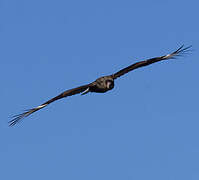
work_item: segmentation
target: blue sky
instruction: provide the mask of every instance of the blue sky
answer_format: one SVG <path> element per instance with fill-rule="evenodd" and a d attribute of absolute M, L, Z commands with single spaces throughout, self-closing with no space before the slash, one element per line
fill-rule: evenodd
<path fill-rule="evenodd" d="M 143 180 L 147 179 L 158 180 L 169 180 L 184 179 L 199 180 L 199 145 L 198 138 L 199 114 L 198 109 L 199 95 L 198 71 L 199 61 L 199 47 L 198 2 L 194 0 L 187 1 L 169 0 L 164 1 L 150 0 L 118 1 L 108 0 L 94 1 L 36 0 L 32 1 L 18 0 L 0 0 L 0 70 L 1 91 L 0 138 L 0 179 L 8 180 L 15 179 L 26 180 L 45 179 L 52 180 L 56 179 L 85 180 L 113 180 L 130 179 Z M 111 74 L 131 64 L 144 59 L 169 53 L 183 44 L 193 46 L 193 50 L 190 54 L 171 61 L 157 63 L 130 73 L 116 80 L 114 90 L 104 94 L 90 94 L 83 96 L 78 95 L 58 101 L 39 111 L 12 128 L 7 126 L 11 116 L 22 112 L 27 109 L 37 106 L 49 99 L 68 89 L 91 82 L 100 76 Z"/>

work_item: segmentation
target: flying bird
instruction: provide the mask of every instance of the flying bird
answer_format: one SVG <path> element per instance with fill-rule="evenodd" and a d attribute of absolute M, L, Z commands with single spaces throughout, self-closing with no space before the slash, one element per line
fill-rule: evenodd
<path fill-rule="evenodd" d="M 88 84 L 71 89 L 67 90 L 63 92 L 57 96 L 34 108 L 28 110 L 21 114 L 13 116 L 13 120 L 9 121 L 9 126 L 13 126 L 17 123 L 22 119 L 43 108 L 55 101 L 60 99 L 63 98 L 77 94 L 82 93 L 81 95 L 84 95 L 90 92 L 100 93 L 104 93 L 114 88 L 114 81 L 121 76 L 125 74 L 138 68 L 150 65 L 150 64 L 165 60 L 174 59 L 179 56 L 181 56 L 186 53 L 190 50 L 191 46 L 185 47 L 183 45 L 175 51 L 169 54 L 162 56 L 149 59 L 135 63 L 127 67 L 122 69 L 115 73 L 110 75 L 101 77 L 95 80 L 95 81 Z"/>

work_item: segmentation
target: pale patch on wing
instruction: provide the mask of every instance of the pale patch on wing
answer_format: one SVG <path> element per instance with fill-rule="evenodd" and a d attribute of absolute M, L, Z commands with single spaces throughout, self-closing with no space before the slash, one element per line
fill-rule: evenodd
<path fill-rule="evenodd" d="M 39 106 L 36 108 L 40 109 L 46 106 L 48 104 L 44 104 Z"/>

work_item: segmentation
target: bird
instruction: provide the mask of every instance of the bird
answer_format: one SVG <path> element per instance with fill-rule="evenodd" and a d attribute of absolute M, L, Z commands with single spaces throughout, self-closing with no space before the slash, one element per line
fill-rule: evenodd
<path fill-rule="evenodd" d="M 193 46 L 184 47 L 184 45 L 183 45 L 178 48 L 178 49 L 171 53 L 166 55 L 152 58 L 137 62 L 126 67 L 118 71 L 117 72 L 107 76 L 103 76 L 98 78 L 94 81 L 88 84 L 67 90 L 63 92 L 57 96 L 53 98 L 34 108 L 27 110 L 23 113 L 13 116 L 11 120 L 9 122 L 9 126 L 13 126 L 19 122 L 21 120 L 27 117 L 33 113 L 47 106 L 53 102 L 66 97 L 81 93 L 81 95 L 84 95 L 90 92 L 93 93 L 104 93 L 113 89 L 115 85 L 115 80 L 121 76 L 122 76 L 134 70 L 160 61 L 174 59 L 185 54 L 191 50 L 189 49 Z"/>

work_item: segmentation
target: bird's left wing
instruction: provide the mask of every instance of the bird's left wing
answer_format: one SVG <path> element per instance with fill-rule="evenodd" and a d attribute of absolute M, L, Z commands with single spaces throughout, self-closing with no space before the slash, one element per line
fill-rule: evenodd
<path fill-rule="evenodd" d="M 13 116 L 13 118 L 10 122 L 9 120 L 9 126 L 13 126 L 22 119 L 41 109 L 45 107 L 51 103 L 59 99 L 70 96 L 80 93 L 84 91 L 89 88 L 90 84 L 86 84 L 88 85 L 84 85 L 76 88 L 70 89 L 49 100 L 42 104 L 34 108 L 28 110 L 21 114 Z"/>
<path fill-rule="evenodd" d="M 189 46 L 184 48 L 184 46 L 183 44 L 180 48 L 170 54 L 162 56 L 149 59 L 135 63 L 119 71 L 114 74 L 112 74 L 112 77 L 115 79 L 131 71 L 141 67 L 146 66 L 159 61 L 165 60 L 172 59 L 178 56 L 182 55 L 187 52 L 189 51 L 189 49 L 193 46 Z"/>

